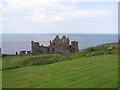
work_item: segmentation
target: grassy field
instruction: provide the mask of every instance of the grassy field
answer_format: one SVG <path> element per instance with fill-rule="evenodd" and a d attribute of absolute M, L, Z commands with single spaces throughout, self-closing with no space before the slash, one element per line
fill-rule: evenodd
<path fill-rule="evenodd" d="M 32 56 L 23 56 L 23 57 L 12 55 L 3 57 L 2 63 L 3 67 L 2 70 L 6 70 L 11 69 L 24 67 L 34 65 L 43 65 L 53 63 L 62 61 L 68 57 L 65 57 L 65 56 L 58 54 L 52 54 L 54 55 L 50 54 L 52 55 L 46 54 L 42 55 L 38 55 Z"/>
<path fill-rule="evenodd" d="M 118 63 L 117 48 L 118 50 L 117 44 L 113 44 L 115 43 L 111 44 L 107 44 L 94 47 L 91 47 L 86 49 L 81 52 L 69 55 L 70 56 L 65 56 L 58 54 L 50 54 L 52 55 L 46 54 L 42 55 L 28 56 L 22 56 L 24 57 L 16 56 L 12 55 L 3 57 L 2 60 L 3 68 L 2 66 L 3 74 L 3 88 L 51 88 L 117 88 L 118 86 Z"/>
<path fill-rule="evenodd" d="M 118 47 L 116 43 L 111 43 L 113 44 L 106 44 L 94 47 L 92 47 L 85 49 L 78 53 L 72 54 L 71 54 L 68 56 L 66 56 L 58 54 L 45 54 L 41 55 L 29 56 L 24 56 L 22 57 L 13 55 L 9 55 L 2 58 L 2 66 L 3 64 L 2 70 L 6 70 L 11 69 L 24 67 L 34 65 L 44 65 L 53 63 L 58 62 L 69 60 L 79 59 L 85 57 L 97 56 L 106 55 L 116 55 L 118 52 Z"/>
<path fill-rule="evenodd" d="M 23 87 L 27 88 L 27 87 L 39 88 L 41 87 L 52 88 L 50 87 L 54 88 L 58 87 L 63 88 L 67 87 L 76 88 L 74 87 L 81 88 L 116 88 L 118 83 L 117 81 L 118 79 L 118 73 L 117 75 L 118 68 L 117 63 L 118 63 L 117 59 L 117 55 L 104 55 L 106 56 L 102 56 L 86 57 L 84 58 L 67 61 L 60 62 L 46 65 L 36 66 L 30 66 L 21 68 L 5 70 L 3 72 L 3 87 L 11 88 L 16 87 Z"/>

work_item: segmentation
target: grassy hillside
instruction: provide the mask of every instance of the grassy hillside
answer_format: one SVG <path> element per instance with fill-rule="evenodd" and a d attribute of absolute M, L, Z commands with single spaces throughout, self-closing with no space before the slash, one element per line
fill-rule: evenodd
<path fill-rule="evenodd" d="M 23 56 L 23 57 L 12 55 L 3 57 L 2 60 L 3 67 L 2 69 L 4 70 L 17 68 L 29 66 L 34 65 L 42 65 L 54 63 L 64 61 L 70 60 L 79 59 L 83 57 L 99 56 L 102 55 L 116 55 L 118 52 L 118 47 L 116 43 L 111 43 L 113 44 L 106 44 L 98 46 L 92 47 L 85 49 L 78 53 L 73 54 L 75 53 L 68 55 L 70 56 L 65 56 L 58 54 L 45 54 L 41 55 L 29 56 Z"/>
<path fill-rule="evenodd" d="M 117 83 L 118 77 L 117 78 L 118 73 L 117 60 L 117 55 L 107 55 L 103 56 L 95 56 L 90 58 L 84 57 L 86 58 L 77 59 L 69 61 L 65 61 L 51 64 L 47 65 L 37 66 L 30 66 L 21 68 L 6 70 L 3 71 L 3 87 L 25 87 L 32 87 L 36 88 L 45 87 L 54 87 L 52 88 L 58 87 L 62 88 L 63 87 L 70 87 L 75 88 L 73 87 L 88 88 L 104 88 L 108 87 L 111 88 L 115 88 L 117 87 Z"/>
<path fill-rule="evenodd" d="M 52 55 L 46 54 L 42 55 L 28 56 L 22 56 L 24 57 L 16 56 L 12 55 L 3 57 L 2 59 L 3 67 L 2 66 L 3 74 L 3 87 L 11 88 L 16 87 L 30 87 L 34 88 L 47 87 L 54 87 L 52 88 L 59 87 L 70 87 L 75 88 L 73 87 L 86 88 L 112 88 L 116 88 L 118 83 L 118 60 L 117 51 L 118 47 L 117 44 L 113 43 L 111 44 L 107 44 L 94 47 L 92 47 L 85 49 L 78 53 L 72 54 L 68 56 L 64 56 L 59 54 L 50 54 Z"/>
<path fill-rule="evenodd" d="M 50 54 L 52 55 L 46 54 L 42 55 L 38 55 L 32 56 L 22 56 L 24 57 L 16 56 L 13 55 L 12 57 L 12 55 L 3 57 L 3 63 L 2 61 L 3 67 L 2 69 L 4 70 L 17 68 L 24 67 L 32 65 L 43 65 L 57 62 L 61 61 L 66 58 L 65 57 L 65 56 L 57 54 L 52 54 L 54 55 Z"/>

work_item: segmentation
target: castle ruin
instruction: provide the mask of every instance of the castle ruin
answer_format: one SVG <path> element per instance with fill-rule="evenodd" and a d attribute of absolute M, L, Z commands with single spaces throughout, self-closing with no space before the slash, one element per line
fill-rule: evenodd
<path fill-rule="evenodd" d="M 36 42 L 32 41 L 31 44 L 32 50 L 32 54 L 40 54 L 41 53 L 46 54 L 50 54 L 54 53 L 57 54 L 58 53 L 66 55 L 70 54 L 72 52 L 79 52 L 78 46 L 78 42 L 76 41 L 71 41 L 71 45 L 68 43 L 70 43 L 69 38 L 70 37 L 66 38 L 66 36 L 64 36 L 61 38 L 57 35 L 53 41 L 50 41 L 50 45 L 48 46 L 44 46 L 39 44 L 39 42 Z"/>

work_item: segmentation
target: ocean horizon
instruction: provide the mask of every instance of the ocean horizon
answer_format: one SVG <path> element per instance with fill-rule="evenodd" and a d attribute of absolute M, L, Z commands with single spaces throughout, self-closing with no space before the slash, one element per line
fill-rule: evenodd
<path fill-rule="evenodd" d="M 63 33 L 61 34 L 57 33 L 53 34 L 27 34 L 26 33 L 22 34 L 14 33 L 16 34 L 11 33 L 13 34 L 2 34 L 2 45 L 0 47 L 2 47 L 2 52 L 4 52 L 6 54 L 16 54 L 14 53 L 19 52 L 23 50 L 30 51 L 31 49 L 31 41 L 36 41 L 40 43 L 40 45 L 48 46 L 50 42 L 51 39 L 51 41 L 56 37 L 54 36 L 59 35 L 60 37 L 61 38 L 64 34 L 67 38 L 68 36 L 70 40 L 71 41 L 75 40 L 78 41 L 78 46 L 80 50 L 93 46 L 101 45 L 107 43 L 113 43 L 118 42 L 118 35 L 116 34 L 67 34 Z"/>

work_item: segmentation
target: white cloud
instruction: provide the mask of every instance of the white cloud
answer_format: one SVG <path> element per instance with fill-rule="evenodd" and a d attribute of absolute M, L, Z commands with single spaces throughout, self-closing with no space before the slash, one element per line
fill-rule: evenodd
<path fill-rule="evenodd" d="M 51 20 L 56 21 L 65 21 L 66 19 L 61 16 L 57 15 L 59 16 L 53 16 L 52 15 Z"/>
<path fill-rule="evenodd" d="M 58 5 L 58 1 L 56 0 L 8 0 L 7 3 L 8 3 L 8 7 L 12 9 L 19 9 L 24 10 L 28 10 L 41 9 L 41 10 L 44 9 L 42 10 L 52 8 L 56 8 L 56 5 Z"/>
<path fill-rule="evenodd" d="M 0 17 L 2 13 L 2 4 L 0 2 Z"/>
<path fill-rule="evenodd" d="M 68 21 L 72 20 L 76 18 L 88 18 L 101 17 L 105 17 L 109 15 L 110 14 L 112 14 L 112 12 L 106 10 L 94 9 L 96 10 L 92 9 L 80 9 L 76 7 L 76 4 L 72 4 L 72 6 L 70 3 L 66 4 L 65 5 L 63 0 L 7 0 L 7 4 L 6 7 L 1 6 L 4 8 L 7 8 L 6 11 L 7 13 L 7 9 L 10 13 L 10 11 L 14 11 L 14 13 L 19 11 L 23 11 L 25 10 L 24 14 L 28 12 L 30 13 L 29 15 L 25 15 L 25 17 L 28 21 L 29 20 L 40 22 L 49 22 L 64 21 Z M 67 0 L 73 3 L 75 3 L 75 1 L 71 0 Z M 2 9 L 4 10 L 6 9 Z"/>
<path fill-rule="evenodd" d="M 62 21 L 66 21 L 65 18 L 61 17 L 63 16 L 57 15 L 50 15 L 52 16 L 48 15 L 50 16 L 43 14 L 35 14 L 33 15 L 26 18 L 26 19 L 31 21 L 38 22 L 51 22 Z"/>
<path fill-rule="evenodd" d="M 62 4 L 65 2 L 75 3 L 82 2 L 93 2 L 91 1 L 98 2 L 95 0 L 65 0 L 67 1 L 63 0 L 6 0 L 7 6 L 7 8 L 15 10 L 19 10 L 17 9 L 22 10 L 35 10 L 33 11 L 38 10 L 46 10 L 50 9 L 48 10 L 53 9 L 62 10 L 60 9 L 65 10 L 70 10 L 68 9 L 72 8 L 74 7 L 69 5 L 69 6 Z M 0 3 L 1 6 L 2 2 L 2 0 Z M 109 1 L 107 0 L 102 0 L 105 1 Z M 108 0 L 111 1 L 113 0 Z M 97 1 L 99 2 L 99 0 Z M 100 1 L 103 2 L 101 0 Z M 119 0 L 115 0 L 117 1 Z"/>
<path fill-rule="evenodd" d="M 77 10 L 70 11 L 67 13 L 68 17 L 73 18 L 89 18 L 98 17 L 102 17 L 109 16 L 107 15 L 114 13 L 106 10 L 102 10 L 98 9 L 99 10 L 89 9 L 79 9 Z"/>
<path fill-rule="evenodd" d="M 74 10 L 62 11 L 56 13 L 55 11 L 54 13 L 50 15 L 50 14 L 45 12 L 41 14 L 42 13 L 36 12 L 38 13 L 34 13 L 25 19 L 30 20 L 37 22 L 55 22 L 58 21 L 56 22 L 61 21 L 66 21 L 66 22 L 74 20 L 72 19 L 87 18 L 93 18 L 100 17 L 98 18 L 102 17 L 106 17 L 110 15 L 111 14 L 113 14 L 113 12 L 111 12 L 104 10 L 96 10 L 82 9 L 77 10 L 73 9 Z"/>
<path fill-rule="evenodd" d="M 57 0 L 2 0 L 5 2 L 3 3 L 0 2 L 0 8 L 2 12 L 0 13 L 4 13 L 4 30 L 7 30 L 3 32 L 44 32 L 56 32 L 58 29 L 58 32 L 91 32 L 95 30 L 98 30 L 98 26 L 101 33 L 102 32 L 101 30 L 105 31 L 107 27 L 107 26 L 105 28 L 101 28 L 104 24 L 106 25 L 108 25 L 108 31 L 106 32 L 110 32 L 110 28 L 114 33 L 114 30 L 117 30 L 113 28 L 118 26 L 111 26 L 114 24 L 115 20 L 114 16 L 117 16 L 114 6 L 112 10 L 112 7 L 113 5 L 106 4 L 106 6 L 102 7 L 101 4 L 97 6 L 89 6 L 90 2 L 88 5 L 88 7 L 83 5 L 80 6 L 80 1 L 86 1 L 80 0 Z M 96 25 L 97 28 L 92 27 L 92 25 Z M 95 22 L 96 20 L 97 17 L 97 22 Z M 61 23 L 56 23 L 56 22 L 60 22 Z M 98 2 L 96 1 L 92 0 L 95 2 Z M 88 18 L 88 19 L 86 19 L 84 18 Z M 91 19 L 89 19 L 89 18 L 93 18 Z M 102 19 L 103 21 L 103 22 L 101 21 Z"/>

